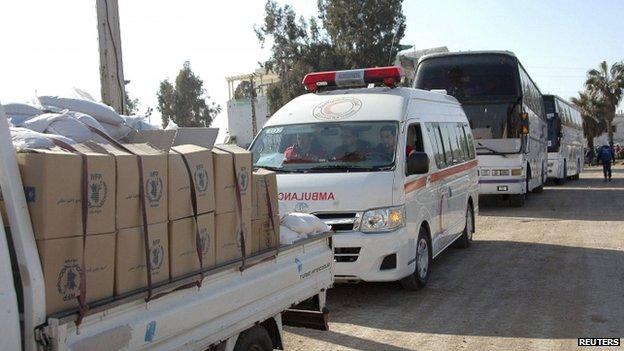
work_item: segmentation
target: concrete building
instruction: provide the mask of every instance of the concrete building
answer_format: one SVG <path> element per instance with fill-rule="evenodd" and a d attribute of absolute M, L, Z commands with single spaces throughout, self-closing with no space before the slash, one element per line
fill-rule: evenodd
<path fill-rule="evenodd" d="M 613 123 L 614 135 L 613 133 L 614 144 L 619 144 L 624 147 L 624 114 L 621 110 L 614 119 Z M 605 132 L 598 137 L 594 138 L 594 145 L 597 146 L 604 145 L 608 144 L 608 133 Z"/>
<path fill-rule="evenodd" d="M 270 116 L 268 109 L 268 101 L 266 95 L 268 86 L 279 81 L 278 76 L 272 73 L 267 73 L 263 68 L 259 68 L 253 73 L 235 76 L 226 77 L 229 91 L 229 99 L 227 103 L 227 110 L 228 124 L 225 141 L 227 143 L 234 143 L 242 147 L 249 146 L 256 134 L 264 125 Z M 250 98 L 236 99 L 234 92 L 238 85 L 244 82 L 252 82 L 257 95 L 255 99 L 253 113 L 252 112 L 252 103 Z"/>

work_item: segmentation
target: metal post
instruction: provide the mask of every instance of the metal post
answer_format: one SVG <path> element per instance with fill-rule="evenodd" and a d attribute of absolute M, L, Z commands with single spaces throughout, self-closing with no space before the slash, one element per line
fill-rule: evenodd
<path fill-rule="evenodd" d="M 125 114 L 125 95 L 123 67 L 120 32 L 118 6 L 118 0 L 96 0 L 98 27 L 98 34 L 100 62 L 101 96 L 104 103 L 112 107 L 120 114 Z"/>
<path fill-rule="evenodd" d="M 256 111 L 255 112 L 256 93 L 254 83 L 254 74 L 250 75 L 250 93 L 251 111 L 252 133 L 252 139 L 256 137 L 257 132 Z"/>
<path fill-rule="evenodd" d="M 15 152 L 12 142 L 7 118 L 4 108 L 0 103 L 0 184 L 9 222 L 11 235 L 20 272 L 24 309 L 24 346 L 26 351 L 35 351 L 37 347 L 35 336 L 35 328 L 46 321 L 45 308 L 45 289 L 43 275 L 40 261 L 31 223 Z"/>

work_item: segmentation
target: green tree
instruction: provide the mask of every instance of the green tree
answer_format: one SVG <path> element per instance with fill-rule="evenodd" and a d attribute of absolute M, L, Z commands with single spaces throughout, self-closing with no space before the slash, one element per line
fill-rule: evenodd
<path fill-rule="evenodd" d="M 214 102 L 210 102 L 210 97 L 206 95 L 206 91 L 203 87 L 203 81 L 191 71 L 190 62 L 186 61 L 176 78 L 174 86 L 167 78 L 160 83 L 160 87 L 157 95 L 158 101 L 158 105 L 157 109 L 161 112 L 163 127 L 167 125 L 170 120 L 174 122 L 179 126 L 188 127 L 209 127 L 215 116 L 221 112 L 221 107 Z"/>
<path fill-rule="evenodd" d="M 239 100 L 247 100 L 251 98 L 252 96 L 252 86 L 250 81 L 242 81 L 237 87 L 234 92 L 234 99 Z"/>
<path fill-rule="evenodd" d="M 596 94 L 590 91 L 585 91 L 583 92 L 579 92 L 579 96 L 570 98 L 571 102 L 580 109 L 583 120 L 583 127 L 584 135 L 588 142 L 588 147 L 594 148 L 594 138 L 602 134 L 606 130 L 604 118 L 602 119 L 605 113 L 605 107 Z"/>
<path fill-rule="evenodd" d="M 290 5 L 279 6 L 275 0 L 266 0 L 264 23 L 254 29 L 262 47 L 267 42 L 271 42 L 271 57 L 261 65 L 268 71 L 273 71 L 281 80 L 267 89 L 270 112 L 274 112 L 289 101 L 306 92 L 301 82 L 306 73 L 317 71 L 350 69 L 388 65 L 389 61 L 394 58 L 398 49 L 398 44 L 404 34 L 404 17 L 402 13 L 402 0 L 366 0 L 358 1 L 332 0 L 322 0 L 318 2 L 320 22 L 314 18 L 306 19 L 297 15 Z"/>
<path fill-rule="evenodd" d="M 317 0 L 322 23 L 338 55 L 343 58 L 347 68 L 356 68 L 382 66 L 391 65 L 400 47 L 399 42 L 404 37 L 405 25 L 405 17 L 402 12 L 402 0 L 367 0 L 363 1 L 343 0 Z"/>
<path fill-rule="evenodd" d="M 129 94 L 127 89 L 124 89 L 124 97 L 125 111 L 126 115 L 136 115 L 138 112 L 140 103 L 138 98 L 132 99 L 131 98 Z"/>
<path fill-rule="evenodd" d="M 613 130 L 612 126 L 616 113 L 616 109 L 622 98 L 624 87 L 624 63 L 618 61 L 609 67 L 606 61 L 602 61 L 597 69 L 593 69 L 587 72 L 586 89 L 596 95 L 604 107 L 604 119 L 606 123 L 609 141 L 612 146 L 613 143 Z"/>

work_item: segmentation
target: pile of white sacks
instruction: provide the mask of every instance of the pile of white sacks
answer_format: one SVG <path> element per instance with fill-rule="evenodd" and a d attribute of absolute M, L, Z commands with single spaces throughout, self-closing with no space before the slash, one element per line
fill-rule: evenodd
<path fill-rule="evenodd" d="M 91 131 L 90 127 L 97 129 L 117 140 L 122 139 L 134 130 L 149 130 L 158 128 L 145 122 L 143 117 L 137 116 L 126 116 L 120 115 L 112 108 L 104 104 L 87 99 L 52 96 L 38 96 L 38 104 L 11 103 L 3 105 L 11 127 L 11 133 L 14 146 L 18 150 L 26 148 L 49 148 L 53 146 L 50 136 L 70 144 L 88 141 L 104 142 L 101 137 Z"/>

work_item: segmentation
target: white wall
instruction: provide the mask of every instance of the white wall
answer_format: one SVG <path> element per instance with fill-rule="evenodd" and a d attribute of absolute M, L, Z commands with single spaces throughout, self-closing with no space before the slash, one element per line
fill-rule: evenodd
<path fill-rule="evenodd" d="M 251 105 L 249 100 L 231 100 L 227 102 L 228 125 L 227 129 L 230 137 L 236 137 L 237 145 L 242 147 L 246 147 L 253 141 L 251 115 Z M 258 96 L 255 103 L 257 131 L 260 131 L 266 122 L 267 118 L 268 108 L 267 100 L 265 96 Z"/>
<path fill-rule="evenodd" d="M 617 144 L 624 145 L 624 115 L 617 115 L 614 120 L 613 126 L 616 126 L 616 130 L 614 134 L 614 143 Z M 604 133 L 598 137 L 594 138 L 594 146 L 608 145 L 608 133 Z"/>

